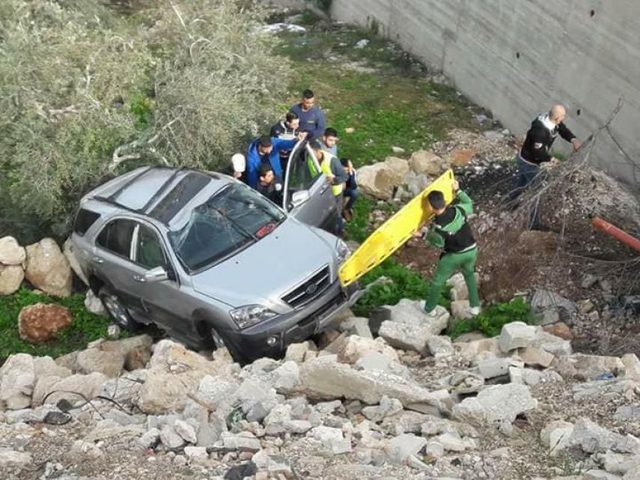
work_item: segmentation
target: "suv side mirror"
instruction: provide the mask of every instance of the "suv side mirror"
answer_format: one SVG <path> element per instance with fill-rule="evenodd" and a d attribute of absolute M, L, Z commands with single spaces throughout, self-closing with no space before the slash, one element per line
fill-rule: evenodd
<path fill-rule="evenodd" d="M 166 280 L 169 278 L 169 275 L 163 266 L 159 266 L 145 272 L 144 277 L 146 281 L 150 283 L 154 283 Z"/>
<path fill-rule="evenodd" d="M 310 194 L 308 190 L 301 190 L 303 191 L 298 191 L 293 193 L 291 199 L 292 208 L 295 208 L 309 200 L 310 196 Z"/>

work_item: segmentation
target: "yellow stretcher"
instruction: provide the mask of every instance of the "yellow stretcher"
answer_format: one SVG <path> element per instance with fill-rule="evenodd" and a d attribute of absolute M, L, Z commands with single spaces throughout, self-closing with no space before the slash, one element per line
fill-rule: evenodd
<path fill-rule="evenodd" d="M 433 213 L 428 205 L 423 200 L 430 191 L 437 190 L 443 191 L 447 205 L 453 200 L 454 195 L 453 188 L 454 176 L 452 170 L 448 170 L 433 182 L 423 191 L 390 218 L 367 238 L 360 246 L 340 267 L 339 276 L 341 284 L 345 287 L 356 281 L 365 274 L 383 262 L 412 237 L 414 233 L 433 217 Z"/>

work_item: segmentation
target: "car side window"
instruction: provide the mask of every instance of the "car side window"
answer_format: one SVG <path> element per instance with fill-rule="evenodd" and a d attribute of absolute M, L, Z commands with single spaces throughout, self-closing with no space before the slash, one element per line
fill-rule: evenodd
<path fill-rule="evenodd" d="M 108 223 L 99 234 L 97 238 L 96 243 L 103 248 L 117 255 L 130 259 L 131 243 L 134 229 L 136 225 L 135 221 L 124 219 L 117 219 Z"/>
<path fill-rule="evenodd" d="M 151 229 L 144 225 L 140 225 L 137 240 L 136 257 L 135 262 L 141 266 L 149 270 L 161 266 L 166 268 L 166 259 L 162 245 L 162 244 L 157 234 Z"/>
<path fill-rule="evenodd" d="M 289 194 L 298 191 L 305 190 L 309 190 L 321 174 L 321 172 L 317 167 L 314 160 L 306 149 L 302 149 L 294 159 L 290 169 L 288 183 Z"/>

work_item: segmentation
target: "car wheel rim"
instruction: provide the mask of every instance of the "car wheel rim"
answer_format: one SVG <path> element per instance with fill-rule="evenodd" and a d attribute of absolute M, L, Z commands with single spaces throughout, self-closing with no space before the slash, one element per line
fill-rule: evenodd
<path fill-rule="evenodd" d="M 224 348 L 225 344 L 224 340 L 216 330 L 212 329 L 211 330 L 211 336 L 216 349 Z"/>
<path fill-rule="evenodd" d="M 117 298 L 113 296 L 109 295 L 104 297 L 103 300 L 105 307 L 109 313 L 116 321 L 119 325 L 124 327 L 128 326 L 129 322 L 128 316 L 126 311 Z"/>

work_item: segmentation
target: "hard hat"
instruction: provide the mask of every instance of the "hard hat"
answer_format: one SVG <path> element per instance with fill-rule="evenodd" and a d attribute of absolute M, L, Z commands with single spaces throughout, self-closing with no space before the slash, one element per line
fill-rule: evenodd
<path fill-rule="evenodd" d="M 233 155 L 231 159 L 234 170 L 234 171 L 239 172 L 241 173 L 245 171 L 246 167 L 246 162 L 245 157 L 242 153 L 237 153 Z"/>

